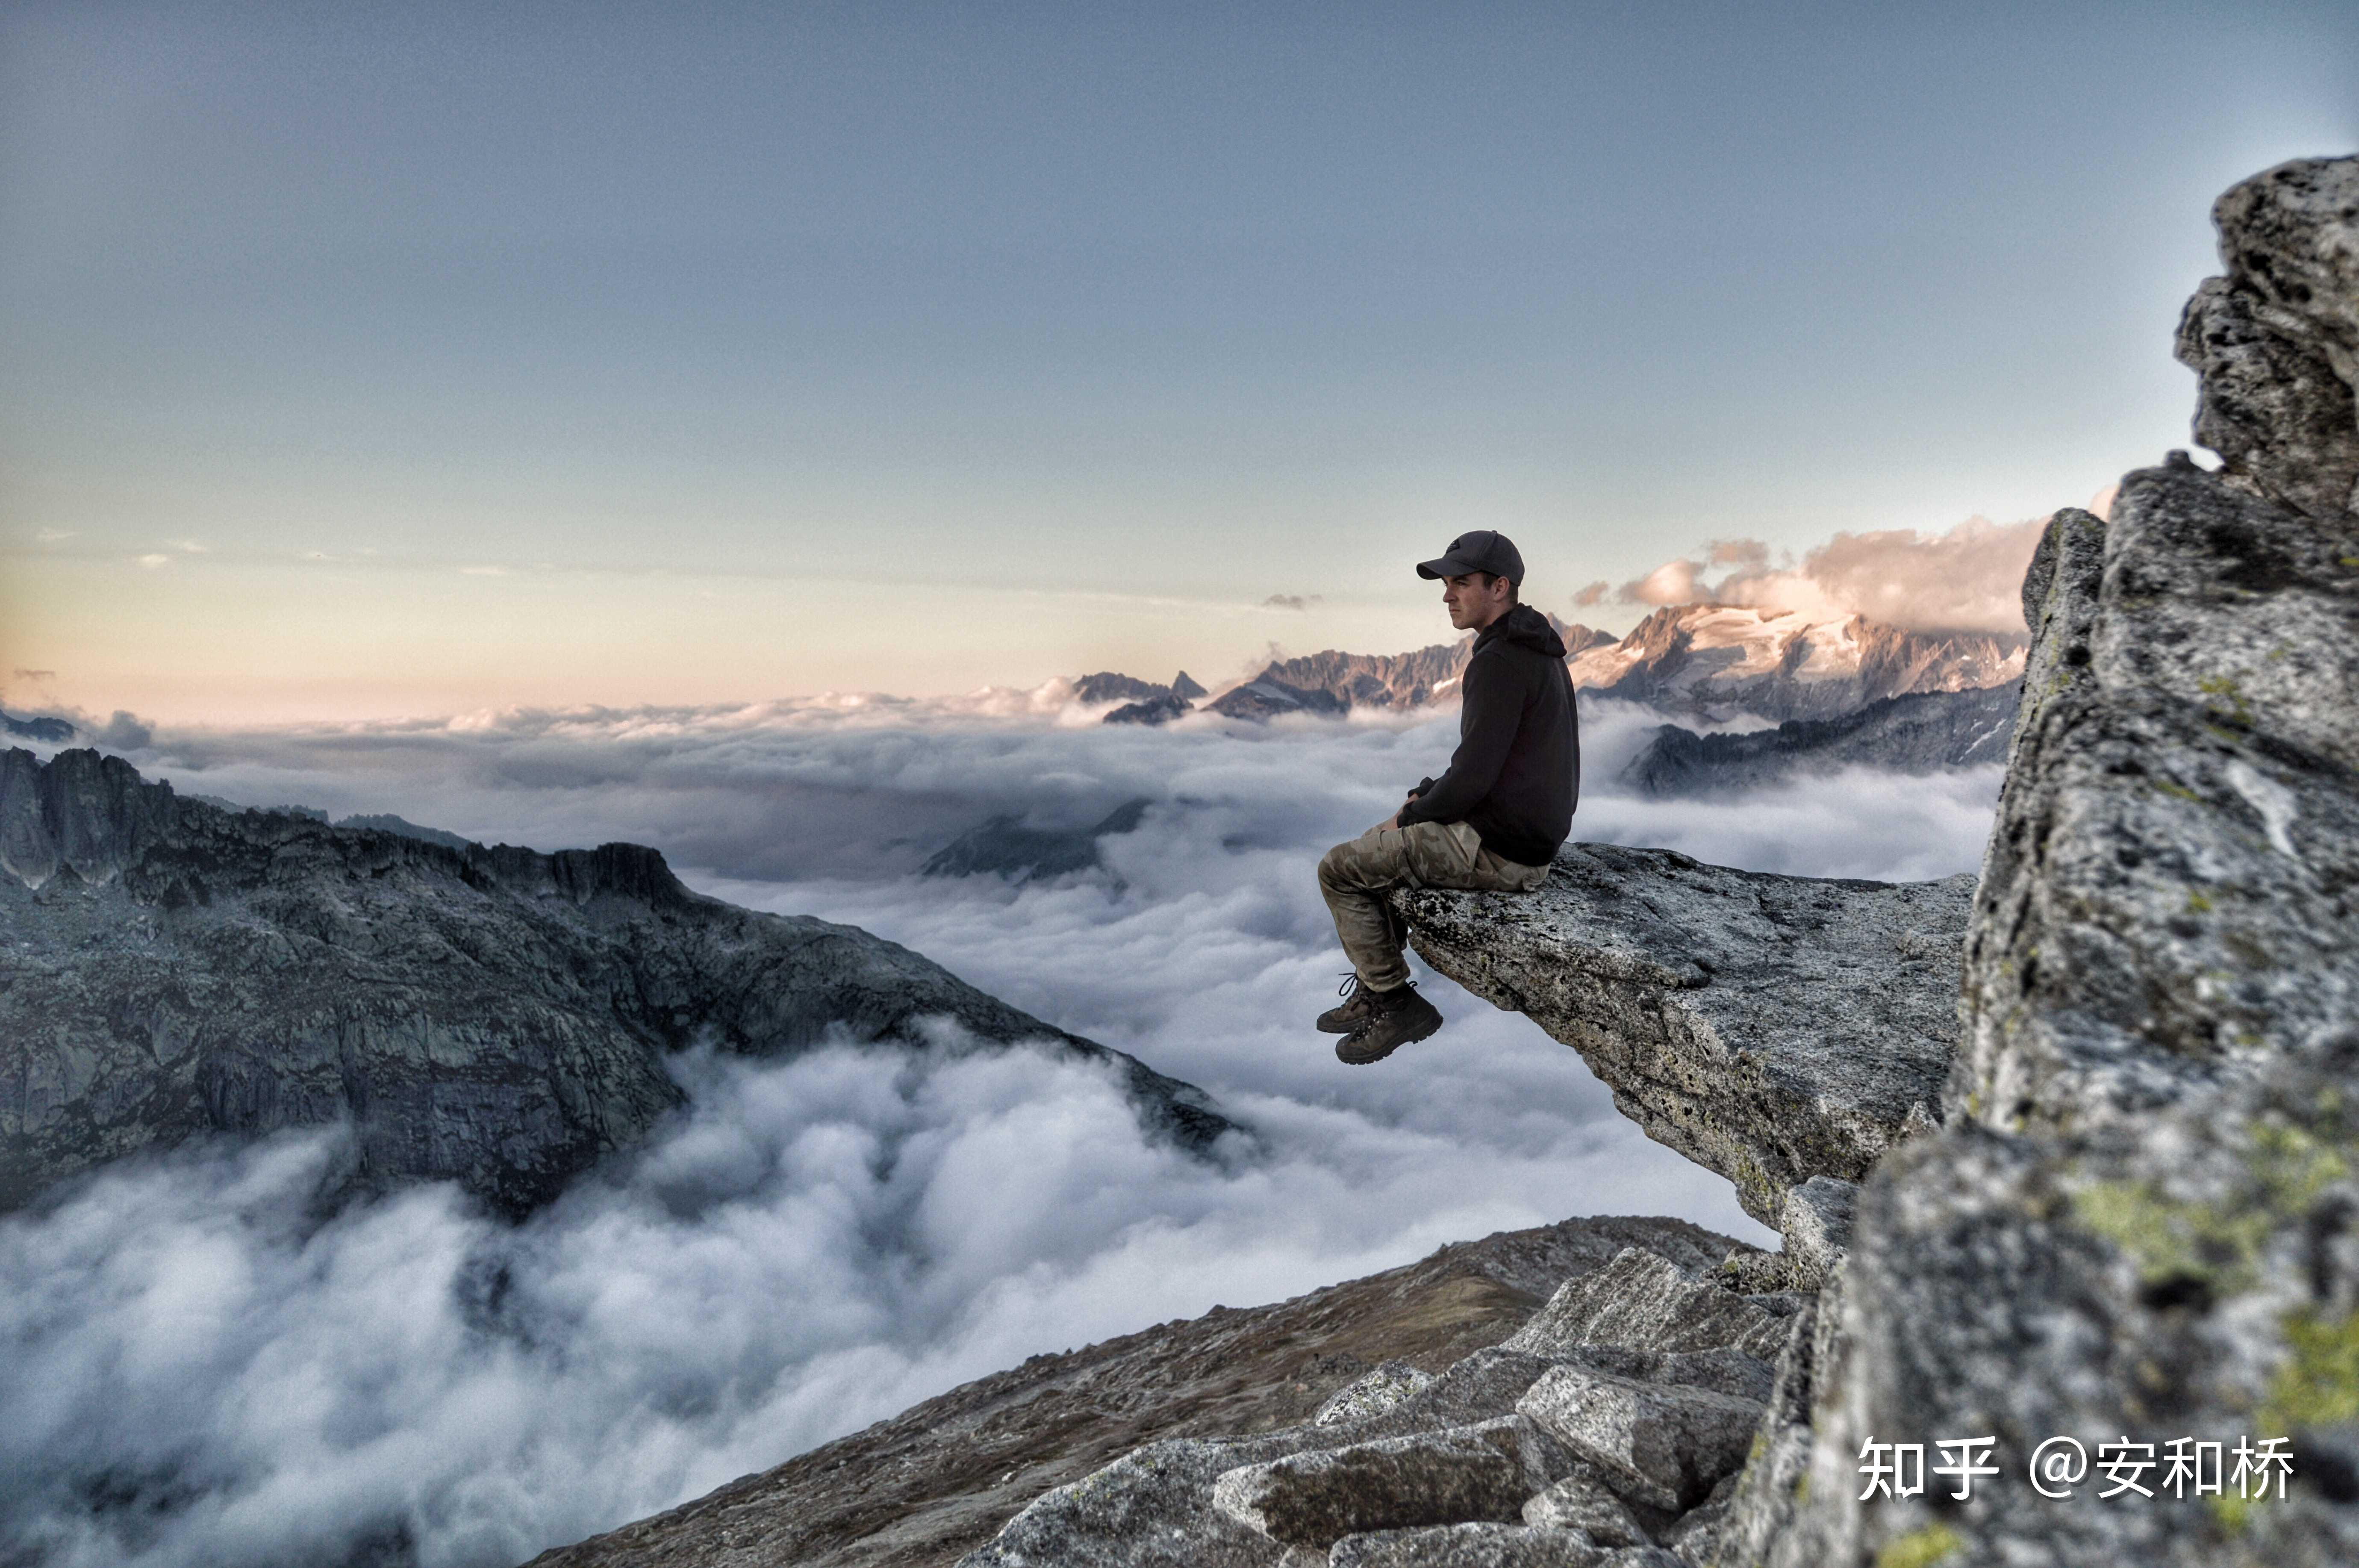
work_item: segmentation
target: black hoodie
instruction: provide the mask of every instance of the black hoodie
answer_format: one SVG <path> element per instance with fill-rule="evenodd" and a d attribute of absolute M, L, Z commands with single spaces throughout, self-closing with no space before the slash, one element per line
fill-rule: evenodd
<path fill-rule="evenodd" d="M 1398 816 L 1401 823 L 1468 821 L 1476 830 L 1485 849 L 1513 862 L 1546 865 L 1568 836 L 1579 792 L 1578 717 L 1562 642 L 1540 612 L 1520 603 L 1482 631 L 1462 680 L 1461 741 L 1443 776 L 1422 781 Z"/>

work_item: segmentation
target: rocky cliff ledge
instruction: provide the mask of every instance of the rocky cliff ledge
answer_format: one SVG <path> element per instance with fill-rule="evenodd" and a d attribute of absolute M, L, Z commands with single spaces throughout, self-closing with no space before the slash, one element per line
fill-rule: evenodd
<path fill-rule="evenodd" d="M 535 1206 L 602 1155 L 634 1143 L 682 1096 L 661 1065 L 666 1052 L 701 1041 L 755 1055 L 803 1049 L 826 1037 L 995 1046 L 1024 1041 L 1117 1071 L 1148 1127 L 1199 1146 L 1230 1127 L 1198 1090 L 1007 1006 L 908 950 L 850 926 L 748 912 L 687 891 L 654 850 L 623 843 L 548 855 L 513 847 L 449 846 L 277 812 L 234 811 L 179 797 L 117 759 L 71 750 L 44 763 L 20 748 L 0 758 L 0 1211 L 24 1203 L 48 1184 L 107 1161 L 212 1132 L 243 1136 L 348 1119 L 354 1132 L 351 1185 L 452 1178 L 509 1213 Z"/>
<path fill-rule="evenodd" d="M 1729 1178 L 1753 1217 L 1781 1229 L 1788 1194 L 1814 1176 L 1859 1181 L 1900 1138 L 1936 1124 L 1955 1043 L 1957 976 L 1974 879 L 1904 885 L 1780 876 L 1709 866 L 1668 850 L 1574 843 L 1560 852 L 1549 882 L 1533 896 L 1413 890 L 1394 896 L 1416 949 L 1433 967 L 1499 1007 L 1524 1011 L 1582 1055 L 1648 1135 Z"/>

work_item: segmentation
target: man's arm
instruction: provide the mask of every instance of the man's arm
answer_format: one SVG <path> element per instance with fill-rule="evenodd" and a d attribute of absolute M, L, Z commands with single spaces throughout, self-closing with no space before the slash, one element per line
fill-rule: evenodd
<path fill-rule="evenodd" d="M 1448 823 L 1462 820 L 1495 786 L 1513 743 L 1520 719 L 1522 706 L 1515 680 L 1496 660 L 1478 659 L 1470 664 L 1462 690 L 1467 720 L 1460 743 L 1445 773 L 1407 802 L 1397 816 L 1400 826 L 1420 821 Z"/>

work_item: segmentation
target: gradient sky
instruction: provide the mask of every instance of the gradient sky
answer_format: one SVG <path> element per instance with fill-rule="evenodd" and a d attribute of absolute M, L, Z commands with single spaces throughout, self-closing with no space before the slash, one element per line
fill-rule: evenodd
<path fill-rule="evenodd" d="M 2039 515 L 2185 442 L 2193 382 L 2169 356 L 2179 304 L 2212 265 L 2208 202 L 2232 181 L 2286 157 L 2359 147 L 2359 6 L 2250 4 L 1943 7 L 1202 5 L 14 5 L 0 37 L 0 699 L 192 721 L 443 712 L 516 703 L 723 701 L 832 688 L 935 693 L 1103 667 L 1232 675 L 1267 644 L 1397 649 L 1448 635 L 1433 595 L 1406 568 L 1470 525 L 1515 534 L 1544 608 L 1731 535 L 1799 553 L 1834 533 Z"/>

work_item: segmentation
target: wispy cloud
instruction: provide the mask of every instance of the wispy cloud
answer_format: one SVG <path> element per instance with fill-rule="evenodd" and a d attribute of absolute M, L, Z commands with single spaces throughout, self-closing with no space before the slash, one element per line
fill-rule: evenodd
<path fill-rule="evenodd" d="M 171 555 L 158 553 L 149 553 L 136 557 L 136 563 L 143 568 L 152 569 L 158 568 L 170 564 L 174 558 Z"/>
<path fill-rule="evenodd" d="M 1323 596 L 1316 594 L 1308 595 L 1278 594 L 1273 593 L 1262 601 L 1264 607 L 1296 611 L 1304 611 L 1313 605 L 1323 603 Z"/>
<path fill-rule="evenodd" d="M 35 537 L 38 542 L 48 544 L 60 542 L 78 536 L 76 531 L 60 529 L 52 527 L 45 527 L 37 531 Z"/>

